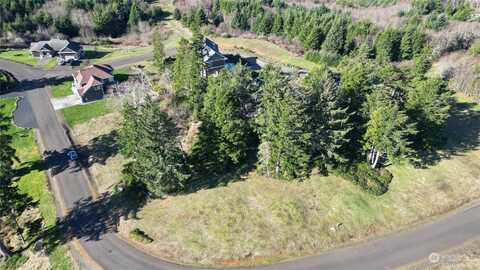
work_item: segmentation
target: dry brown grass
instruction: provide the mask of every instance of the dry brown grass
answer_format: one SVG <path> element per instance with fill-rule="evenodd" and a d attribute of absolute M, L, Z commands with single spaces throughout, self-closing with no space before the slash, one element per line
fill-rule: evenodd
<path fill-rule="evenodd" d="M 76 142 L 83 146 L 87 146 L 92 143 L 94 139 L 108 134 L 116 130 L 120 126 L 121 116 L 119 112 L 116 112 L 95 118 L 85 123 L 76 125 L 73 132 Z M 116 154 L 107 158 L 104 163 L 95 163 L 91 166 L 90 170 L 96 182 L 99 192 L 102 193 L 108 191 L 120 181 L 121 177 L 121 170 L 124 159 L 120 154 Z"/>
<path fill-rule="evenodd" d="M 388 167 L 394 176 L 389 192 L 382 196 L 376 197 L 365 193 L 352 183 L 334 176 L 325 177 L 315 176 L 304 182 L 288 182 L 260 177 L 252 173 L 246 176 L 246 180 L 221 187 L 149 202 L 137 215 L 139 219 L 130 223 L 131 228 L 140 228 L 156 241 L 144 247 L 164 258 L 182 263 L 206 265 L 248 265 L 274 262 L 288 258 L 312 254 L 344 244 L 362 240 L 407 227 L 412 224 L 446 212 L 480 197 L 480 149 L 473 145 L 473 150 L 465 151 L 458 155 L 453 155 L 426 169 L 416 169 L 409 165 L 399 165 Z M 472 137 L 478 137 L 478 116 L 467 123 L 452 118 L 448 145 L 455 146 L 470 129 Z M 332 227 L 340 228 L 333 231 Z M 475 110 L 480 111 L 479 105 Z"/>

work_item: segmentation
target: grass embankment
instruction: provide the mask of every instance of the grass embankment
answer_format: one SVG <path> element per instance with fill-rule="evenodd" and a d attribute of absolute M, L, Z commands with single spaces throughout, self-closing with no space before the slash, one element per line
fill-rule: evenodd
<path fill-rule="evenodd" d="M 23 49 L 19 50 L 12 50 L 0 51 L 0 59 L 3 59 L 15 62 L 32 66 L 36 66 L 40 63 L 39 59 L 33 57 L 28 49 Z M 57 64 L 56 58 L 49 58 L 51 59 L 46 59 L 46 63 L 42 66 L 46 69 L 50 69 L 54 68 Z"/>
<path fill-rule="evenodd" d="M 53 97 L 63 97 L 68 96 L 73 94 L 72 89 L 72 82 L 70 81 L 66 81 L 55 85 L 51 87 L 51 93 Z"/>
<path fill-rule="evenodd" d="M 66 122 L 72 129 L 75 125 L 87 122 L 91 119 L 97 117 L 104 115 L 112 111 L 111 102 L 107 99 L 102 99 L 102 100 L 91 102 L 86 104 L 78 105 L 66 108 L 60 110 L 63 115 Z"/>
<path fill-rule="evenodd" d="M 212 37 L 215 42 L 217 42 L 221 51 L 227 51 L 238 52 L 245 51 L 250 52 L 262 59 L 270 63 L 278 63 L 282 65 L 292 66 L 309 70 L 320 67 L 318 65 L 300 56 L 298 56 L 275 44 L 261 39 L 254 39 L 235 37 L 230 38 Z"/>
<path fill-rule="evenodd" d="M 448 157 L 425 169 L 415 168 L 407 164 L 388 167 L 394 176 L 389 192 L 379 197 L 369 195 L 353 184 L 336 176 L 323 177 L 315 175 L 305 182 L 288 182 L 263 178 L 252 173 L 246 180 L 221 187 L 149 202 L 139 213 L 134 227 L 143 231 L 155 241 L 146 247 L 168 259 L 183 263 L 209 265 L 247 265 L 273 262 L 299 256 L 312 254 L 341 245 L 398 230 L 436 215 L 442 214 L 480 197 L 480 152 L 478 148 L 480 127 L 480 106 L 463 103 L 456 106 L 460 109 L 450 121 L 447 147 L 451 151 Z"/>
<path fill-rule="evenodd" d="M 56 224 L 56 209 L 53 196 L 49 190 L 47 178 L 41 168 L 27 168 L 33 164 L 41 163 L 42 159 L 35 141 L 34 130 L 19 128 L 10 123 L 8 133 L 12 135 L 13 139 L 12 145 L 20 162 L 14 166 L 18 169 L 27 169 L 28 173 L 21 176 L 17 183 L 20 191 L 25 194 L 31 197 L 34 201 L 38 202 L 38 208 L 47 228 Z M 67 254 L 67 248 L 64 246 L 56 246 L 49 256 L 51 265 L 53 269 L 66 270 L 72 268 L 72 263 L 70 258 Z M 16 102 L 14 98 L 0 99 L 0 107 L 3 106 L 1 113 L 7 115 L 11 115 L 15 108 Z"/>

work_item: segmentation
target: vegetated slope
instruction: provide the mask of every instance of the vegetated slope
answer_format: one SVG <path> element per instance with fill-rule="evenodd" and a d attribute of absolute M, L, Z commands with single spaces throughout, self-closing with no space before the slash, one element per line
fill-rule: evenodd
<path fill-rule="evenodd" d="M 302 255 L 308 255 L 352 241 L 356 241 L 398 229 L 432 216 L 444 213 L 467 202 L 480 197 L 479 165 L 480 151 L 477 147 L 480 124 L 480 107 L 462 98 L 454 117 L 449 122 L 448 146 L 452 150 L 442 153 L 450 157 L 427 169 L 416 169 L 409 165 L 396 165 L 389 168 L 395 179 L 390 186 L 389 192 L 379 197 L 369 195 L 353 184 L 335 176 L 324 177 L 314 176 L 303 182 L 288 182 L 260 177 L 253 173 L 244 180 L 224 187 L 200 191 L 193 194 L 176 196 L 150 202 L 138 214 L 138 218 L 131 225 L 144 231 L 155 240 L 146 247 L 161 257 L 184 263 L 208 265 L 246 265 L 271 262 Z M 457 155 L 456 150 L 471 149 Z"/>

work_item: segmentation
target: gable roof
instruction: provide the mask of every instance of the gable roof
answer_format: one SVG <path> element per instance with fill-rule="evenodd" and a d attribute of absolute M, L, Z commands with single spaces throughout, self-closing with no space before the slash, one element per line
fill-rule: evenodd
<path fill-rule="evenodd" d="M 108 65 L 103 65 L 97 64 L 99 65 L 92 65 L 85 68 L 73 74 L 78 87 L 77 86 L 78 95 L 82 96 L 89 90 L 94 86 L 96 86 L 104 84 L 104 81 L 108 79 L 113 78 L 112 71 L 113 73 L 113 68 Z"/>
<path fill-rule="evenodd" d="M 56 39 L 52 39 L 48 41 L 33 42 L 30 46 L 31 51 L 52 50 L 52 51 L 61 52 L 64 50 L 67 52 L 77 52 L 81 49 L 81 45 L 79 43 L 66 40 Z"/>

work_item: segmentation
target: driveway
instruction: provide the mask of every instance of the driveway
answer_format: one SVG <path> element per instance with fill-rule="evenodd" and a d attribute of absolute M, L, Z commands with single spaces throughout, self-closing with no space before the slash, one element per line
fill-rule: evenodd
<path fill-rule="evenodd" d="M 51 156 L 47 161 L 54 163 L 55 168 L 51 169 L 52 185 L 56 196 L 67 211 L 61 215 L 63 224 L 69 229 L 68 237 L 75 237 L 91 259 L 103 268 L 108 270 L 129 269 L 141 270 L 162 269 L 179 270 L 196 269 L 192 267 L 176 265 L 145 254 L 118 238 L 111 226 L 112 222 L 107 212 L 98 210 L 102 200 L 96 201 L 92 200 L 92 193 L 88 178 L 76 164 L 66 162 L 66 152 L 73 147 L 57 118 L 44 87 L 48 82 L 47 77 L 65 75 L 60 71 L 56 74 L 49 74 L 33 68 L 0 60 L 0 67 L 13 73 L 20 82 L 16 92 L 11 94 L 22 98 L 15 116 L 16 124 L 25 127 L 34 127 L 38 129 L 42 144 Z M 268 266 L 261 266 L 254 269 L 291 270 L 345 269 L 390 269 L 410 263 L 426 257 L 431 253 L 451 248 L 480 235 L 480 207 L 478 203 L 468 208 L 456 212 L 426 224 L 417 226 L 411 230 L 392 234 L 380 239 L 359 244 L 350 247 L 338 249 L 319 255 Z M 81 263 L 83 269 L 95 269 L 94 265 L 84 260 L 85 256 L 79 256 L 78 250 L 74 249 L 74 258 Z"/>
<path fill-rule="evenodd" d="M 54 110 L 58 110 L 69 107 L 82 104 L 82 101 L 80 97 L 76 95 L 69 95 L 71 96 L 59 97 L 55 98 L 51 98 L 51 102 L 54 109 Z"/>

